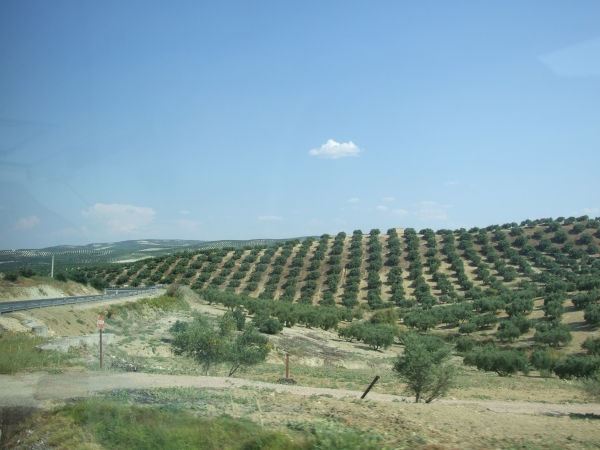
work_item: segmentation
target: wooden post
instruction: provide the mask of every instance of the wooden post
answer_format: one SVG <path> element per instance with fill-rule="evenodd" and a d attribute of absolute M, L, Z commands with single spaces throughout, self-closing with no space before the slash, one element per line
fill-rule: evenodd
<path fill-rule="evenodd" d="M 102 339 L 103 331 L 104 330 L 100 329 L 100 336 L 99 351 L 100 369 L 102 369 L 103 365 L 103 344 Z"/>
<path fill-rule="evenodd" d="M 288 379 L 289 379 L 289 353 L 286 353 L 286 371 L 285 378 Z"/>
<path fill-rule="evenodd" d="M 377 376 L 376 376 L 370 384 L 366 390 L 360 398 L 363 399 L 364 399 L 374 385 L 378 380 L 381 377 Z"/>

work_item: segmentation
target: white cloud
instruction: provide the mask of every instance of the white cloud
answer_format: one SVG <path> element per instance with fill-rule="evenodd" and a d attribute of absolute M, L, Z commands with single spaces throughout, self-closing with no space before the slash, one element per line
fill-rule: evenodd
<path fill-rule="evenodd" d="M 351 198 L 346 201 L 349 203 L 356 203 L 360 202 L 360 199 L 358 198 Z"/>
<path fill-rule="evenodd" d="M 34 215 L 27 218 L 22 218 L 17 221 L 15 225 L 15 229 L 19 230 L 23 230 L 30 229 L 36 226 L 40 223 L 40 220 L 37 218 L 38 217 Z"/>
<path fill-rule="evenodd" d="M 283 220 L 283 218 L 279 216 L 269 215 L 265 216 L 258 216 L 258 220 L 261 221 L 278 221 Z"/>
<path fill-rule="evenodd" d="M 586 215 L 592 214 L 596 214 L 600 212 L 600 209 L 597 207 L 593 207 L 595 208 L 584 208 L 583 210 Z"/>
<path fill-rule="evenodd" d="M 189 215 L 190 213 L 190 211 L 186 210 L 183 210 L 179 211 L 179 214 L 185 215 Z"/>
<path fill-rule="evenodd" d="M 376 208 L 377 210 L 382 211 L 387 211 L 388 209 L 387 207 L 382 205 L 378 205 Z"/>
<path fill-rule="evenodd" d="M 409 215 L 410 213 L 407 211 L 403 209 L 394 209 L 396 210 L 392 210 L 390 213 L 391 216 L 404 217 Z"/>
<path fill-rule="evenodd" d="M 334 159 L 351 156 L 357 156 L 362 150 L 351 141 L 344 143 L 339 143 L 331 139 L 329 139 L 326 144 L 322 145 L 320 148 L 316 148 L 309 151 L 309 155 L 323 158 Z"/>
<path fill-rule="evenodd" d="M 131 205 L 109 204 L 96 203 L 95 205 L 81 212 L 83 216 L 97 221 L 104 226 L 106 226 L 111 233 L 127 233 L 136 231 L 148 225 L 154 218 L 156 211 L 149 207 L 140 207 Z"/>
<path fill-rule="evenodd" d="M 445 183 L 445 185 L 450 186 L 454 185 L 458 185 L 460 183 L 456 181 L 449 181 Z"/>
<path fill-rule="evenodd" d="M 415 216 L 420 220 L 447 220 L 448 218 L 446 212 L 451 206 L 449 205 L 440 205 L 435 202 L 431 201 L 425 201 L 416 205 L 417 209 L 413 214 Z"/>
<path fill-rule="evenodd" d="M 384 202 L 392 202 L 396 199 L 393 197 L 386 197 L 381 200 Z"/>

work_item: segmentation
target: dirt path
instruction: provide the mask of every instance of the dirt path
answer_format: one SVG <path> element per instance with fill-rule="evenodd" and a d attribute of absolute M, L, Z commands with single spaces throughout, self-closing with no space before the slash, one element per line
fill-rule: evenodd
<path fill-rule="evenodd" d="M 94 372 L 73 370 L 66 373 L 56 375 L 42 372 L 0 376 L 0 406 L 11 406 L 16 405 L 40 407 L 48 407 L 55 401 L 60 401 L 72 398 L 91 396 L 99 392 L 120 389 L 140 389 L 174 387 L 216 388 L 216 389 L 239 388 L 243 386 L 264 389 L 271 389 L 279 393 L 288 393 L 304 396 L 322 395 L 337 398 L 359 398 L 362 393 L 357 391 L 285 385 L 246 380 L 238 378 L 164 375 L 140 373 Z M 436 404 L 469 407 L 490 411 L 517 414 L 564 415 L 571 414 L 600 414 L 600 404 L 556 404 L 525 402 L 479 401 L 467 401 L 443 399 Z M 393 395 L 376 393 L 376 387 L 368 396 L 371 401 L 384 402 L 412 402 L 412 399 Z"/>

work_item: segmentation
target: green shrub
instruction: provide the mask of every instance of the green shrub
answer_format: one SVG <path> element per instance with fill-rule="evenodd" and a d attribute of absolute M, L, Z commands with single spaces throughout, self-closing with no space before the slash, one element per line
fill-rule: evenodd
<path fill-rule="evenodd" d="M 386 309 L 382 309 L 374 313 L 370 318 L 370 322 L 376 324 L 378 323 L 395 325 L 399 318 L 398 314 L 394 308 L 388 308 Z"/>
<path fill-rule="evenodd" d="M 345 327 L 338 329 L 338 336 L 342 338 L 351 342 L 355 339 L 359 341 L 363 339 L 365 332 L 365 325 L 362 323 L 353 323 Z"/>
<path fill-rule="evenodd" d="M 600 357 L 594 356 L 581 356 L 569 355 L 567 358 L 557 363 L 553 369 L 555 374 L 562 379 L 581 378 L 585 378 L 597 375 L 597 373 L 600 369 Z"/>
<path fill-rule="evenodd" d="M 398 356 L 393 368 L 399 378 L 407 384 L 407 389 L 415 395 L 415 401 L 419 402 L 424 397 L 427 404 L 435 399 L 444 396 L 452 386 L 455 373 L 454 368 L 446 363 L 450 355 L 449 349 L 445 347 L 441 340 L 432 336 L 420 336 L 414 333 L 408 333 L 401 337 L 405 348 L 403 355 Z"/>
<path fill-rule="evenodd" d="M 371 347 L 375 350 L 377 350 L 381 347 L 385 349 L 389 348 L 393 344 L 395 335 L 397 330 L 396 326 L 380 324 L 372 324 L 365 324 L 364 333 L 362 340 L 363 342 Z"/>
<path fill-rule="evenodd" d="M 22 276 L 26 278 L 30 278 L 37 274 L 36 273 L 32 268 L 28 267 L 21 267 L 18 272 L 20 276 Z"/>
<path fill-rule="evenodd" d="M 530 355 L 529 360 L 532 367 L 541 372 L 541 374 L 546 376 L 552 373 L 553 370 L 557 363 L 557 359 L 553 358 L 550 353 L 546 350 L 536 350 Z"/>
<path fill-rule="evenodd" d="M 470 334 L 476 331 L 477 330 L 477 326 L 475 323 L 471 322 L 467 322 L 460 325 L 459 329 L 459 333 L 464 334 Z"/>
<path fill-rule="evenodd" d="M 64 282 L 68 281 L 67 280 L 67 277 L 65 273 L 63 272 L 58 272 L 54 277 L 57 281 Z"/>
<path fill-rule="evenodd" d="M 600 307 L 596 304 L 590 304 L 585 308 L 584 317 L 585 321 L 589 324 L 593 326 L 600 326 Z"/>
<path fill-rule="evenodd" d="M 472 351 L 475 345 L 475 341 L 472 339 L 462 336 L 457 339 L 455 345 L 456 352 L 465 353 Z"/>
<path fill-rule="evenodd" d="M 500 325 L 496 334 L 496 338 L 504 342 L 511 342 L 517 339 L 522 335 L 519 329 L 515 324 L 510 321 L 503 321 Z"/>
<path fill-rule="evenodd" d="M 89 436 L 96 444 L 87 444 L 94 448 L 125 448 L 129 450 L 175 449 L 180 450 L 202 449 L 211 450 L 252 450 L 256 449 L 273 450 L 277 449 L 290 450 L 311 449 L 310 436 L 289 436 L 289 432 L 266 430 L 259 425 L 244 419 L 235 419 L 225 416 L 214 419 L 197 418 L 184 411 L 172 411 L 99 400 L 87 400 L 61 407 L 56 413 L 58 416 L 68 418 L 73 427 L 81 430 L 79 434 Z"/>
<path fill-rule="evenodd" d="M 596 338 L 588 337 L 581 346 L 582 349 L 586 350 L 588 355 L 596 356 L 600 356 L 600 338 Z"/>
<path fill-rule="evenodd" d="M 549 345 L 551 347 L 556 347 L 569 344 L 573 338 L 568 325 L 556 322 L 544 322 L 537 325 L 536 328 L 537 330 L 533 340 L 540 343 Z"/>
<path fill-rule="evenodd" d="M 500 350 L 493 346 L 489 345 L 475 354 L 474 362 L 478 370 L 495 372 L 500 376 L 507 376 L 515 374 L 520 371 L 526 375 L 529 371 L 529 363 L 527 358 L 524 353 L 516 350 Z"/>

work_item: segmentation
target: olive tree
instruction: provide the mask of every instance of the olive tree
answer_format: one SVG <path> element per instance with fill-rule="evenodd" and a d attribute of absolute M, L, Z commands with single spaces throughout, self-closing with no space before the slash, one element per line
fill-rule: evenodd
<path fill-rule="evenodd" d="M 413 333 L 408 333 L 403 336 L 403 342 L 405 346 L 404 354 L 399 356 L 394 364 L 393 369 L 398 377 L 407 384 L 407 389 L 415 395 L 415 402 L 419 402 L 422 397 L 427 404 L 435 399 L 444 396 L 453 385 L 455 374 L 454 368 L 446 363 L 450 356 L 450 352 L 440 339 L 430 336 L 423 336 Z"/>

